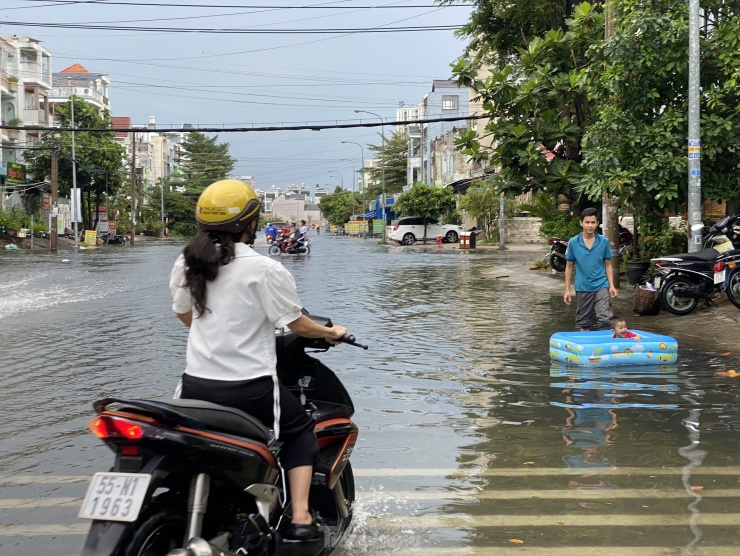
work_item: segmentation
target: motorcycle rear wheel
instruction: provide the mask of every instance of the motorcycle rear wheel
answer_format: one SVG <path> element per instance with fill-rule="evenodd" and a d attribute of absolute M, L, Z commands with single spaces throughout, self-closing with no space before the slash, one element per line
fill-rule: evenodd
<path fill-rule="evenodd" d="M 281 249 L 279 245 L 277 244 L 271 244 L 268 250 L 268 254 L 271 256 L 279 256 L 281 253 Z"/>
<path fill-rule="evenodd" d="M 688 314 L 694 310 L 698 304 L 698 298 L 692 297 L 681 297 L 675 294 L 675 290 L 679 288 L 692 288 L 696 286 L 694 282 L 683 276 L 674 276 L 667 279 L 661 288 L 660 295 L 663 308 L 669 312 L 681 316 Z"/>
<path fill-rule="evenodd" d="M 740 268 L 735 268 L 737 269 L 733 270 L 728 279 L 726 290 L 727 296 L 730 301 L 735 307 L 740 308 Z"/>
<path fill-rule="evenodd" d="M 122 556 L 161 556 L 167 554 L 172 550 L 182 547 L 186 529 L 186 516 L 171 508 L 165 508 L 154 512 L 142 520 L 137 521 L 137 526 L 129 540 L 125 549 L 121 552 Z"/>
<path fill-rule="evenodd" d="M 323 521 L 329 528 L 331 532 L 331 540 L 325 549 L 321 552 L 321 556 L 328 556 L 335 550 L 342 540 L 352 520 L 355 497 L 355 485 L 353 472 L 350 461 L 348 462 L 341 475 L 339 480 L 341 483 L 347 505 L 349 512 L 346 518 L 341 517 L 336 510 L 336 502 L 333 500 L 334 494 L 326 488 L 326 493 L 324 493 L 327 497 L 320 500 L 314 498 L 310 500 L 310 506 L 319 511 Z M 331 506 L 333 506 L 333 512 L 324 505 L 331 500 Z"/>
<path fill-rule="evenodd" d="M 551 267 L 555 270 L 559 272 L 564 272 L 566 268 L 566 260 L 564 256 L 556 252 L 551 252 L 549 256 L 549 262 Z"/>

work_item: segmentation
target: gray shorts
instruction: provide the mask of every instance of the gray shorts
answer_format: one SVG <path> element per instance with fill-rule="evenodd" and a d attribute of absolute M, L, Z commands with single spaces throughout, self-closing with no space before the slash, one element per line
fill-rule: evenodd
<path fill-rule="evenodd" d="M 610 328 L 609 321 L 613 315 L 610 296 L 608 288 L 603 288 L 595 292 L 576 291 L 577 302 L 576 321 L 576 327 L 582 329 L 588 329 L 607 330 Z M 595 315 L 595 321 L 591 318 Z M 591 324 L 595 322 L 595 327 Z"/>

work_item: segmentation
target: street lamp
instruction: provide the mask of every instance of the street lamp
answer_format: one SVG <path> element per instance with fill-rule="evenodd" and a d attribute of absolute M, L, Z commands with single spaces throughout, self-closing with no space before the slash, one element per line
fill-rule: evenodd
<path fill-rule="evenodd" d="M 365 232 L 362 238 L 367 239 L 368 235 L 367 224 L 367 220 L 364 215 L 368 211 L 365 202 L 365 190 L 366 184 L 365 184 L 364 161 L 364 147 L 360 143 L 349 141 L 341 141 L 341 143 L 346 144 L 353 144 L 359 146 L 361 149 L 361 160 L 362 182 L 362 205 L 363 223 L 365 228 Z"/>
<path fill-rule="evenodd" d="M 385 162 L 384 158 L 385 152 L 384 125 L 384 121 L 381 116 L 373 112 L 355 109 L 354 113 L 367 113 L 377 117 L 382 121 L 381 130 L 382 147 L 381 156 L 381 207 L 382 229 L 382 240 L 384 244 L 386 241 L 386 228 L 385 205 L 386 201 L 385 196 Z"/>
<path fill-rule="evenodd" d="M 340 172 L 332 170 L 329 170 L 329 173 L 333 173 L 337 174 L 340 179 L 340 186 L 343 190 L 344 187 L 343 182 L 343 176 Z M 336 177 L 338 176 L 333 176 Z"/>

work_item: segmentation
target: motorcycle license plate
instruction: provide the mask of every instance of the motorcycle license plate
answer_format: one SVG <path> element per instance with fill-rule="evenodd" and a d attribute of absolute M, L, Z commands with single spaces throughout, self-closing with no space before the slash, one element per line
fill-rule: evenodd
<path fill-rule="evenodd" d="M 656 290 L 658 290 L 660 289 L 661 281 L 661 277 L 659 276 L 655 276 L 654 278 L 654 282 L 653 284 Z"/>
<path fill-rule="evenodd" d="M 714 284 L 720 284 L 724 283 L 725 279 L 725 270 L 723 269 L 724 270 L 718 272 L 714 272 Z"/>
<path fill-rule="evenodd" d="M 137 519 L 152 475 L 147 474 L 123 473 L 96 473 L 93 477 L 82 504 L 78 517 L 85 519 L 131 522 Z"/>

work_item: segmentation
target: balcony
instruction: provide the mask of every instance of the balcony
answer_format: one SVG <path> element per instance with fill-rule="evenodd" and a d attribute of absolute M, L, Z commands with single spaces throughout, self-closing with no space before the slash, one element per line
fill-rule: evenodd
<path fill-rule="evenodd" d="M 48 115 L 46 111 L 42 109 L 34 109 L 23 109 L 23 120 L 26 125 L 32 126 L 36 125 L 43 126 L 49 126 L 49 119 Z"/>
<path fill-rule="evenodd" d="M 51 75 L 48 68 L 43 68 L 41 64 L 34 62 L 20 62 L 20 75 L 23 79 L 25 85 L 37 86 L 46 90 L 51 89 Z"/>
<path fill-rule="evenodd" d="M 101 109 L 108 107 L 108 101 L 107 97 L 104 97 L 102 92 L 92 88 L 88 87 L 72 86 L 74 87 L 54 87 L 51 91 L 49 98 L 59 102 L 64 101 L 74 94 L 75 96 L 79 97 Z"/>

